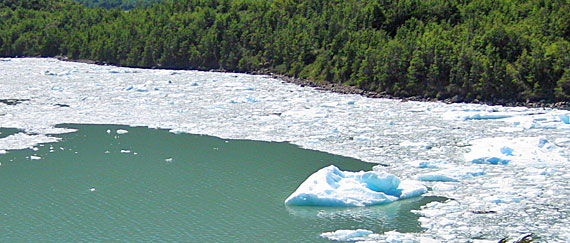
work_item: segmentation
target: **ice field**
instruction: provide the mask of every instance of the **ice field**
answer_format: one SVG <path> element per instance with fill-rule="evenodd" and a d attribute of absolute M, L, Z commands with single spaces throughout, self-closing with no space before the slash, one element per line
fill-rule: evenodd
<path fill-rule="evenodd" d="M 375 172 L 390 174 L 402 181 L 412 181 L 428 188 L 424 195 L 444 196 L 453 200 L 430 203 L 417 212 L 425 232 L 414 234 L 391 232 L 381 235 L 365 230 L 340 229 L 336 232 L 323 232 L 323 236 L 334 240 L 355 241 L 446 241 L 457 242 L 499 240 L 507 236 L 515 237 L 533 232 L 542 240 L 550 242 L 570 242 L 570 130 L 569 111 L 565 110 L 422 102 L 404 102 L 397 100 L 365 98 L 361 96 L 338 94 L 290 84 L 269 77 L 242 74 L 187 71 L 135 69 L 67 62 L 50 59 L 32 58 L 18 59 L 2 58 L 0 62 L 0 127 L 22 129 L 20 133 L 0 137 L 0 154 L 19 149 L 32 148 L 39 143 L 58 142 L 50 135 L 74 131 L 55 127 L 64 123 L 99 124 L 116 124 L 168 129 L 176 133 L 204 134 L 230 139 L 245 139 L 269 141 L 286 141 L 301 147 L 357 158 L 368 162 L 383 164 L 375 167 Z"/>

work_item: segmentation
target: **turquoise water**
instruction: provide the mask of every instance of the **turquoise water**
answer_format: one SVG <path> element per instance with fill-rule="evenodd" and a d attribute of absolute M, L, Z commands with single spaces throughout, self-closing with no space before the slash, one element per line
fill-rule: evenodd
<path fill-rule="evenodd" d="M 354 208 L 287 207 L 283 202 L 307 177 L 320 168 L 333 164 L 344 170 L 370 170 L 372 165 L 353 159 L 299 148 L 291 144 L 233 140 L 227 140 L 206 136 L 183 134 L 174 134 L 164 130 L 110 125 L 63 125 L 78 130 L 74 133 L 58 135 L 63 141 L 37 146 L 37 151 L 30 150 L 11 151 L 0 156 L 0 241 L 53 241 L 62 242 L 91 241 L 175 241 L 198 242 L 303 242 L 328 241 L 318 236 L 325 231 L 363 228 L 379 233 L 391 230 L 406 232 L 421 231 L 417 216 L 410 211 L 438 198 L 416 198 L 381 206 Z M 129 130 L 127 134 L 115 134 L 117 129 Z M 3 128 L 2 135 L 17 132 Z M 40 160 L 33 160 L 31 156 L 40 156 Z"/>
<path fill-rule="evenodd" d="M 18 129 L 10 128 L 0 128 L 0 139 L 6 137 L 7 137 L 14 134 L 18 133 L 19 131 Z"/>

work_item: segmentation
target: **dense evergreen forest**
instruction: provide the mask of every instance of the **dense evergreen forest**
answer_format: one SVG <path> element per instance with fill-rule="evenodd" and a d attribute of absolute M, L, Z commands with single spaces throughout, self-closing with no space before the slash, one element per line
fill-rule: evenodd
<path fill-rule="evenodd" d="M 349 85 L 394 96 L 405 97 L 413 96 L 443 99 L 454 97 L 456 101 L 487 101 L 504 102 L 528 100 L 554 102 L 570 100 L 570 0 L 370 0 L 166 0 L 159 4 L 129 10 L 89 8 L 71 0 L 2 0 L 0 4 L 0 56 L 64 56 L 74 59 L 87 59 L 125 66 L 209 70 L 213 69 L 243 72 L 259 71 L 272 72 L 315 81 Z"/>
<path fill-rule="evenodd" d="M 125 10 L 129 10 L 138 7 L 149 6 L 155 3 L 161 2 L 163 0 L 74 0 L 88 7 L 93 8 L 105 8 L 109 9 L 116 8 L 120 8 Z"/>

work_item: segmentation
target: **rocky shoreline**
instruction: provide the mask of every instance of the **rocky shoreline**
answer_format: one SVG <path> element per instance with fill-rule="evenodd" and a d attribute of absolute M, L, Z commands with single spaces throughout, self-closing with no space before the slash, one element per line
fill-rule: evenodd
<path fill-rule="evenodd" d="M 502 100 L 492 101 L 481 101 L 477 100 L 467 101 L 460 97 L 449 98 L 442 100 L 435 98 L 428 98 L 415 96 L 409 97 L 400 97 L 394 96 L 381 92 L 363 90 L 357 87 L 347 85 L 324 82 L 320 82 L 292 77 L 263 70 L 246 73 L 256 75 L 266 75 L 289 83 L 293 83 L 301 86 L 302 87 L 306 86 L 328 91 L 345 94 L 355 94 L 364 96 L 370 98 L 379 98 L 396 99 L 404 101 L 442 102 L 450 104 L 453 103 L 469 103 L 491 105 L 500 105 L 512 107 L 546 108 L 553 108 L 570 110 L 570 101 L 554 102 L 540 101 L 536 102 L 532 101 L 506 101 Z M 116 65 L 97 61 L 83 59 L 75 60 L 60 56 L 56 56 L 55 58 L 62 61 L 66 61 L 83 63 L 101 65 Z M 134 67 L 132 68 L 155 69 L 155 67 Z M 226 70 L 208 70 L 215 72 L 229 72 Z"/>
<path fill-rule="evenodd" d="M 313 87 L 317 89 L 346 94 L 356 94 L 371 98 L 379 98 L 398 99 L 404 101 L 444 102 L 449 104 L 454 103 L 469 103 L 491 105 L 500 105 L 512 107 L 546 108 L 553 108 L 570 110 L 570 101 L 555 102 L 555 103 L 543 101 L 536 102 L 530 101 L 482 101 L 476 100 L 465 102 L 461 97 L 455 97 L 442 100 L 435 98 L 427 98 L 414 96 L 412 97 L 398 97 L 379 92 L 365 90 L 352 86 L 323 82 L 318 82 L 302 79 L 290 77 L 283 75 L 271 73 L 256 72 L 252 74 L 268 75 L 286 82 L 293 83 L 303 86 Z"/>

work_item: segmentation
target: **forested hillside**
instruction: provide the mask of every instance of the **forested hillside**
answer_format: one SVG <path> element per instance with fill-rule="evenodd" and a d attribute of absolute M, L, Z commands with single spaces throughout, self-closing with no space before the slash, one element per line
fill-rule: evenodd
<path fill-rule="evenodd" d="M 129 10 L 138 7 L 149 6 L 155 3 L 161 2 L 163 0 L 74 0 L 88 7 L 93 8 L 105 8 L 109 9 L 114 8 L 120 8 L 125 10 Z"/>
<path fill-rule="evenodd" d="M 502 102 L 532 100 L 553 102 L 570 100 L 570 0 L 395 0 L 391 1 L 335 0 L 168 0 L 149 8 L 136 8 L 131 10 L 87 8 L 75 2 L 66 0 L 5 0 L 0 3 L 0 56 L 66 56 L 72 59 L 88 59 L 125 66 L 207 70 L 214 69 L 243 72 L 258 71 L 273 72 L 321 82 L 341 83 L 400 97 L 417 96 L 443 99 L 453 97 L 457 101 L 491 101 Z"/>

